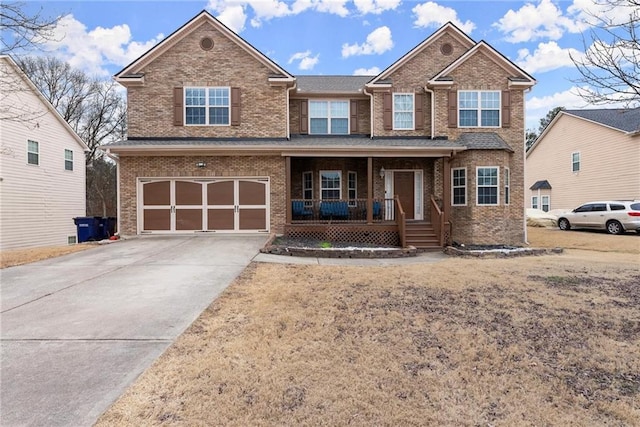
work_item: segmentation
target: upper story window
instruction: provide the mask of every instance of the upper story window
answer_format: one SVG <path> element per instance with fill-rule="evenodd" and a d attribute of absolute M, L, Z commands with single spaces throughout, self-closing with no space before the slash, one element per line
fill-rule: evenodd
<path fill-rule="evenodd" d="M 230 87 L 200 87 L 198 88 L 188 87 L 184 89 L 185 97 L 185 125 L 211 125 L 226 126 L 230 125 Z"/>
<path fill-rule="evenodd" d="M 477 205 L 498 205 L 499 203 L 498 195 L 499 175 L 499 167 L 477 167 Z"/>
<path fill-rule="evenodd" d="M 580 154 L 579 152 L 575 152 L 573 153 L 572 154 L 572 172 L 579 172 L 580 170 Z"/>
<path fill-rule="evenodd" d="M 37 165 L 39 165 L 39 143 L 35 141 L 28 140 L 27 147 L 27 160 L 28 164 Z"/>
<path fill-rule="evenodd" d="M 500 127 L 501 91 L 458 91 L 458 103 L 459 127 Z"/>
<path fill-rule="evenodd" d="M 65 162 L 64 169 L 68 171 L 73 171 L 73 151 L 71 150 L 65 149 L 64 152 L 64 160 Z"/>
<path fill-rule="evenodd" d="M 414 130 L 414 93 L 393 93 L 393 130 Z"/>
<path fill-rule="evenodd" d="M 343 135 L 349 133 L 349 101 L 317 101 L 313 100 L 309 102 L 310 134 L 338 134 Z"/>

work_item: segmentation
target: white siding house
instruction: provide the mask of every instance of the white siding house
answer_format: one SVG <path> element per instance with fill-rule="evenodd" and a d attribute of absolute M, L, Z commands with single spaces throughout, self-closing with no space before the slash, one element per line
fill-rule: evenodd
<path fill-rule="evenodd" d="M 603 200 L 629 200 L 640 199 L 640 108 L 625 109 L 564 110 L 559 113 L 538 138 L 526 155 L 527 182 L 525 183 L 527 196 L 526 206 L 547 210 L 568 210 L 590 201 Z"/>
<path fill-rule="evenodd" d="M 56 111 L 9 56 L 0 56 L 0 250 L 76 243 L 76 227 L 72 218 L 86 215 L 85 154 L 86 146 L 80 138 Z"/>

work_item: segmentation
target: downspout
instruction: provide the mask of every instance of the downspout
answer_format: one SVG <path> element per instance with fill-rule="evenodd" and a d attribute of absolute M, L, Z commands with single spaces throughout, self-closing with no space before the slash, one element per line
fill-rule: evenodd
<path fill-rule="evenodd" d="M 526 165 L 526 124 L 525 124 L 522 135 L 524 144 L 523 145 L 523 184 L 522 182 L 523 190 L 523 194 L 526 194 L 526 184 L 527 180 Z M 524 233 L 524 243 L 527 245 L 531 245 L 528 241 L 528 235 L 526 215 L 526 203 L 523 199 L 523 209 L 524 219 L 523 223 Z M 526 101 L 524 95 L 532 90 L 530 86 L 523 91 L 523 117 L 527 118 L 526 117 Z M 538 204 L 540 205 L 541 201 L 538 197 Z"/>
<path fill-rule="evenodd" d="M 431 101 L 431 139 L 435 139 L 435 95 L 434 91 L 425 86 L 424 88 L 425 92 L 429 93 L 431 96 L 430 95 Z"/>
<path fill-rule="evenodd" d="M 371 93 L 367 92 L 367 89 L 366 84 L 363 89 L 363 93 L 368 96 L 369 96 L 370 100 L 370 124 L 371 128 L 370 137 L 372 140 L 374 137 L 374 104 L 373 93 Z"/>
<path fill-rule="evenodd" d="M 117 225 L 117 235 L 122 236 L 121 227 L 121 188 L 120 190 L 121 185 L 120 166 L 119 157 L 111 153 L 109 148 L 105 152 L 106 155 L 115 162 L 116 166 L 116 189 L 117 199 L 116 197 L 117 205 L 116 219 Z"/>
<path fill-rule="evenodd" d="M 289 140 L 291 139 L 290 132 L 290 116 L 289 118 L 290 112 L 290 92 L 295 89 L 296 89 L 297 85 L 298 84 L 295 80 L 293 86 L 290 87 L 286 89 L 287 96 L 286 97 L 286 139 Z"/>

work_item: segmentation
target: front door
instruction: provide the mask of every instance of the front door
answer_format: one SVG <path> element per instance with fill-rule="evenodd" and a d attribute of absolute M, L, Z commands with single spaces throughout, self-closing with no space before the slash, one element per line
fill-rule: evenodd
<path fill-rule="evenodd" d="M 405 217 L 407 220 L 414 219 L 415 204 L 415 191 L 414 184 L 415 180 L 413 171 L 395 171 L 393 174 L 393 181 L 394 195 L 397 195 L 400 201 L 402 207 L 405 213 Z"/>
<path fill-rule="evenodd" d="M 387 171 L 384 178 L 385 184 L 385 197 L 387 201 L 387 205 L 385 211 L 385 220 L 393 220 L 395 217 L 395 205 L 392 199 L 397 195 L 404 210 L 406 219 L 423 220 L 424 216 L 423 211 L 423 171 L 418 168 L 413 170 L 395 170 Z"/>

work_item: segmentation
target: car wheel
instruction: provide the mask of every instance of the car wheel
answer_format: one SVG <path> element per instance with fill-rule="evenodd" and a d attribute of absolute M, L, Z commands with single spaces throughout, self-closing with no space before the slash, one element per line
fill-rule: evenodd
<path fill-rule="evenodd" d="M 620 222 L 614 220 L 607 222 L 606 226 L 608 234 L 621 234 L 625 231 L 624 230 Z"/>
<path fill-rule="evenodd" d="M 571 228 L 571 226 L 569 222 L 566 218 L 560 218 L 558 221 L 558 227 L 562 230 L 570 230 Z"/>

